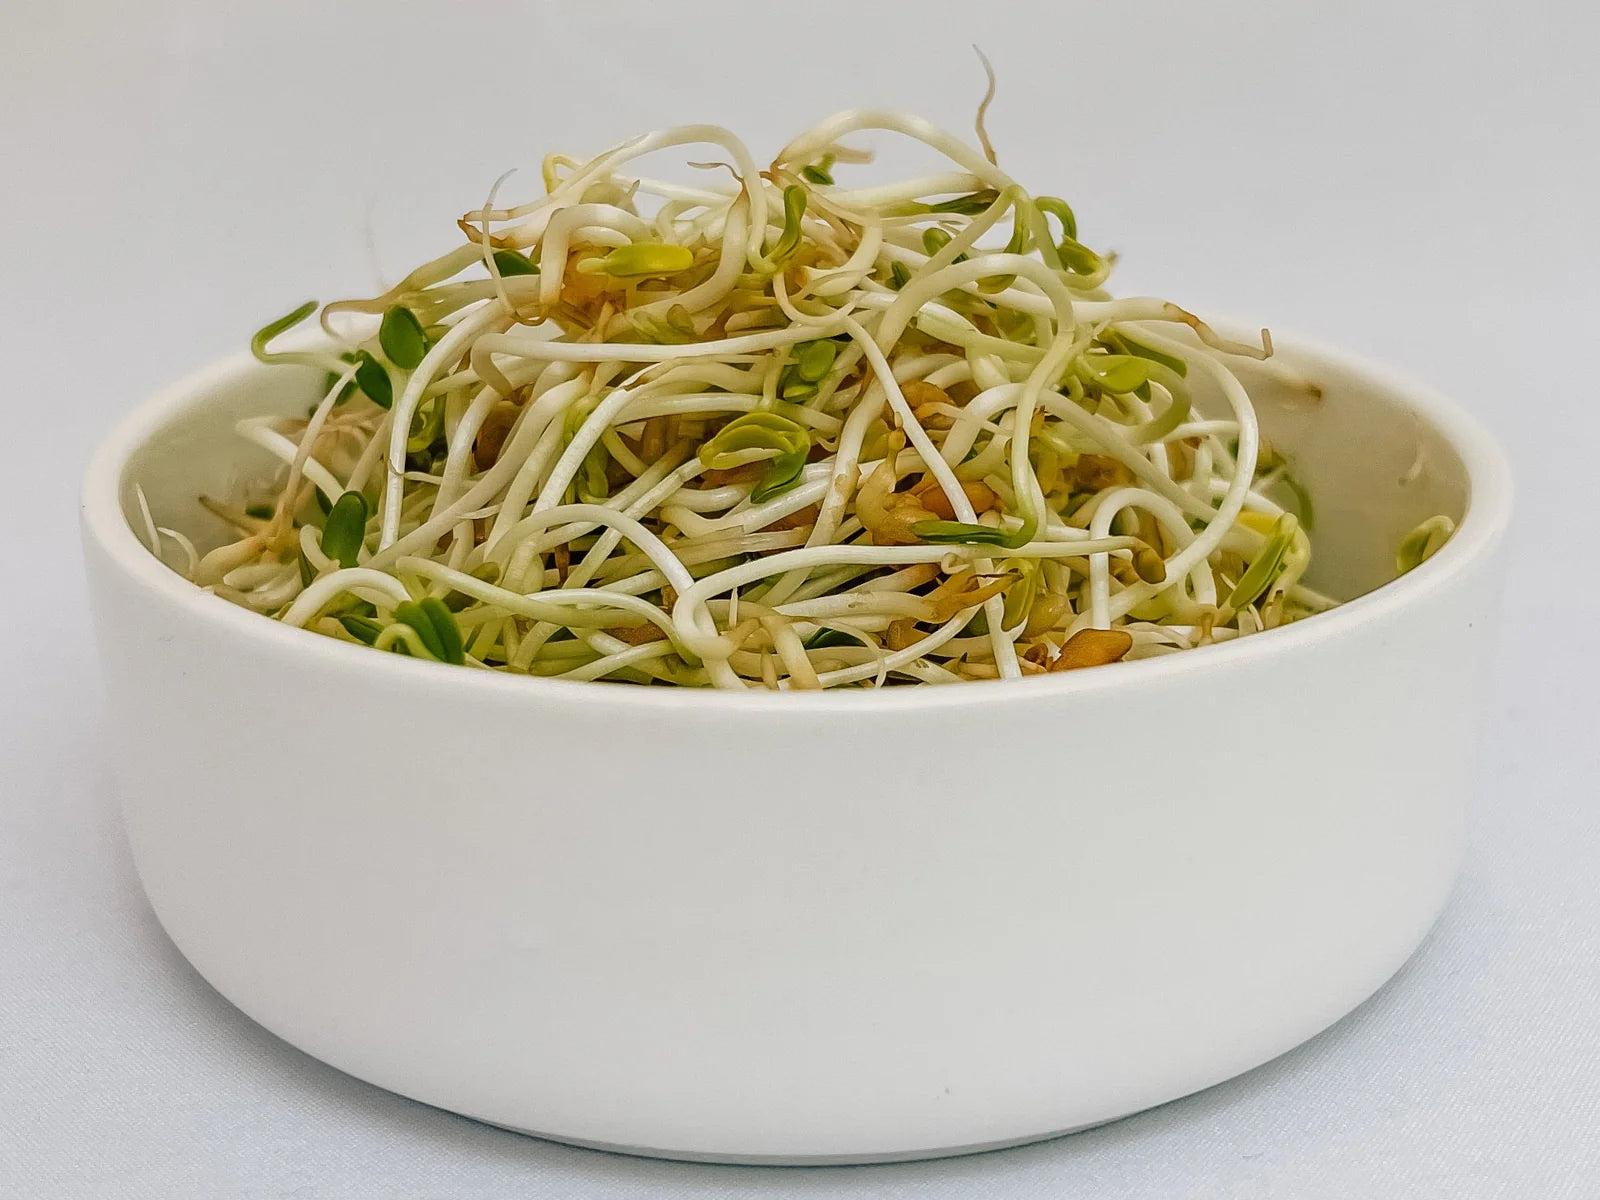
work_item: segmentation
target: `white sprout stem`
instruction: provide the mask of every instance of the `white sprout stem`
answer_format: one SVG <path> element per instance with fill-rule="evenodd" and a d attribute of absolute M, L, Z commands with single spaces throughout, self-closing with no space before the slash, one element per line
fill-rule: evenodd
<path fill-rule="evenodd" d="M 283 494 L 286 499 L 284 509 L 279 512 L 284 521 L 288 519 L 287 504 L 296 493 L 307 462 L 329 415 L 345 388 L 353 379 L 358 365 L 352 363 L 337 379 L 314 410 L 301 437 L 295 456 L 291 463 Z"/>
<path fill-rule="evenodd" d="M 443 366 L 456 360 L 487 328 L 509 324 L 510 319 L 497 309 L 486 307 L 466 316 L 453 327 L 431 348 L 408 378 L 402 394 L 395 398 L 391 412 L 384 511 L 379 541 L 380 550 L 389 548 L 398 539 L 400 514 L 403 502 L 406 449 L 413 415 L 429 383 Z"/>
<path fill-rule="evenodd" d="M 410 600 L 410 594 L 400 582 L 391 575 L 364 566 L 338 570 L 315 580 L 298 595 L 282 617 L 283 622 L 292 626 L 303 626 L 337 596 L 347 593 L 359 595 L 370 594 L 381 598 L 392 606 Z"/>
<path fill-rule="evenodd" d="M 268 451 L 287 465 L 292 465 L 300 456 L 300 447 L 293 441 L 270 427 L 277 418 L 247 418 L 238 422 L 235 427 L 240 436 Z M 301 472 L 330 500 L 335 500 L 342 494 L 343 488 L 337 479 L 316 459 L 307 455 L 301 462 Z"/>

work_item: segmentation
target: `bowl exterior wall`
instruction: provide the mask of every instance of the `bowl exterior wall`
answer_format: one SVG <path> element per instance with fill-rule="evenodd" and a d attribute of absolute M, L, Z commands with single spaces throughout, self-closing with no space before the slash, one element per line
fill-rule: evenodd
<path fill-rule="evenodd" d="M 629 696 L 625 685 L 484 687 L 471 671 L 412 663 L 407 677 L 367 669 L 371 651 L 236 635 L 227 623 L 195 622 L 115 559 L 90 521 L 84 538 L 105 674 L 115 769 L 137 866 L 155 911 L 180 950 L 219 991 L 278 1036 L 354 1075 L 435 1105 L 526 1131 L 671 1155 L 791 1160 L 911 1156 L 1023 1139 L 1103 1121 L 1203 1088 L 1276 1056 L 1344 1015 L 1399 968 L 1441 909 L 1460 858 L 1484 662 L 1492 642 L 1498 551 L 1485 553 L 1431 588 L 1424 603 L 1381 607 L 1333 637 L 1287 637 L 1269 653 L 1194 652 L 1187 670 L 1104 669 L 1107 687 L 965 685 L 966 703 L 807 702 L 770 696 L 741 709 Z"/>

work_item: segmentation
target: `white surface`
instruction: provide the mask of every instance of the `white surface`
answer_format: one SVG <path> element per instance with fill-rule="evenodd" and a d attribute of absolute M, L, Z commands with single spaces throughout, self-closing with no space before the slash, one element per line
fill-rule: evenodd
<path fill-rule="evenodd" d="M 1147 5 L 986 8 L 840 6 L 830 12 L 678 5 L 631 9 L 627 27 L 531 4 L 431 8 L 195 3 L 11 7 L 0 57 L 0 325 L 8 355 L 6 418 L 19 445 L 6 462 L 5 670 L 0 688 L 0 1193 L 31 1197 L 501 1197 L 974 1194 L 989 1197 L 1585 1197 L 1600 1171 L 1600 1004 L 1593 985 L 1600 946 L 1600 829 L 1592 520 L 1597 412 L 1591 349 L 1600 318 L 1593 11 L 1576 4 L 1475 18 L 1466 6 Z M 795 1171 L 690 1167 L 627 1160 L 522 1139 L 395 1099 L 312 1062 L 256 1029 L 195 978 L 160 934 L 137 887 L 100 767 L 100 718 L 74 530 L 76 480 L 92 439 L 142 394 L 242 341 L 261 318 L 303 298 L 370 286 L 365 219 L 387 274 L 439 244 L 438 227 L 512 164 L 531 177 L 544 147 L 586 148 L 670 119 L 731 119 L 759 147 L 846 102 L 894 102 L 962 126 L 975 85 L 964 46 L 983 40 L 1003 75 L 990 128 L 1019 176 L 1071 197 L 1089 240 L 1126 251 L 1119 287 L 1280 320 L 1427 377 L 1499 428 L 1521 472 L 1516 574 L 1466 873 L 1435 934 L 1393 984 L 1330 1034 L 1234 1083 L 1117 1125 L 1045 1145 L 932 1165 Z M 701 66 L 709 45 L 736 51 L 728 65 Z"/>
<path fill-rule="evenodd" d="M 1426 514 L 1445 511 L 1460 527 L 1427 565 L 1313 621 L 1190 654 L 986 687 L 776 696 L 566 683 L 460 671 L 312 637 L 199 594 L 140 543 L 133 480 L 146 480 L 156 523 L 194 522 L 193 488 L 211 492 L 238 467 L 237 420 L 304 411 L 321 382 L 237 354 L 140 408 L 97 452 L 84 492 L 88 581 L 105 671 L 107 724 L 128 839 L 151 905 L 176 945 L 217 990 L 289 1043 L 358 1077 L 449 1110 L 568 1141 L 687 1158 L 776 1163 L 909 1159 L 1019 1142 L 1124 1116 L 1241 1074 L 1320 1032 L 1373 993 L 1412 953 L 1443 907 L 1460 860 L 1509 507 L 1508 468 L 1485 433 L 1437 399 L 1279 338 L 1274 362 L 1323 386 L 1320 406 L 1241 367 L 1265 438 L 1305 469 L 1332 592 L 1359 590 L 1368 544 L 1392 547 Z M 1167 762 L 1188 765 L 1183 788 L 1127 787 L 1129 765 L 1144 763 L 1155 727 Z M 1005 733 L 1003 755 L 945 753 L 981 728 Z M 176 727 L 207 752 L 173 755 L 165 734 Z M 930 754 L 927 770 L 906 772 L 907 747 Z M 1419 477 L 1399 482 L 1427 444 Z"/>

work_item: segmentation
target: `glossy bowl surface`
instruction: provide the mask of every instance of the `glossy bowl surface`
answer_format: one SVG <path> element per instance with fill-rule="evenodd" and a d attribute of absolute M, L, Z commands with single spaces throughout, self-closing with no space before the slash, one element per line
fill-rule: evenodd
<path fill-rule="evenodd" d="M 832 694 L 732 694 L 514 678 L 385 655 L 287 628 L 202 593 L 155 560 L 130 529 L 134 483 L 143 483 L 159 522 L 207 534 L 193 499 L 261 466 L 228 432 L 238 416 L 304 410 L 315 377 L 235 357 L 179 384 L 136 412 L 99 448 L 83 489 L 84 543 L 107 688 L 110 743 L 131 845 L 151 904 L 176 945 L 219 991 L 278 1036 L 353 1075 L 431 1104 L 547 1137 L 655 1155 L 746 1161 L 860 1161 L 940 1155 L 1034 1139 L 1112 1119 L 1211 1085 L 1272 1058 L 1336 1021 L 1384 982 L 1416 947 L 1444 903 L 1460 857 L 1484 666 L 1492 649 L 1510 485 L 1502 455 L 1473 421 L 1424 389 L 1339 353 L 1280 339 L 1278 359 L 1323 386 L 1314 404 L 1263 377 L 1249 378 L 1269 440 L 1289 455 L 1317 503 L 1318 584 L 1358 598 L 1328 614 L 1241 641 L 1151 660 L 1024 681 Z M 1388 583 L 1399 534 L 1437 510 L 1460 520 L 1456 537 L 1421 569 Z"/>

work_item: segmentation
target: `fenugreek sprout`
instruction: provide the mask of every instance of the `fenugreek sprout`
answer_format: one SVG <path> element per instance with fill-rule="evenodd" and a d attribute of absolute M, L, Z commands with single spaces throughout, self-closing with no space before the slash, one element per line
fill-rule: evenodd
<path fill-rule="evenodd" d="M 616 248 L 602 257 L 589 258 L 578 262 L 577 269 L 581 274 L 601 274 L 625 278 L 674 275 L 689 269 L 693 264 L 693 252 L 684 246 L 656 243 L 637 243 Z"/>
<path fill-rule="evenodd" d="M 353 380 L 363 393 L 382 409 L 391 408 L 393 400 L 393 385 L 387 370 L 370 352 L 363 350 L 358 352 L 358 363 Z"/>
<path fill-rule="evenodd" d="M 409 453 L 419 453 L 431 447 L 444 430 L 445 404 L 441 396 L 418 406 L 413 415 L 405 447 Z"/>
<path fill-rule="evenodd" d="M 1401 574 L 1409 572 L 1431 557 L 1446 544 L 1455 531 L 1455 523 L 1446 515 L 1435 515 L 1422 522 L 1408 533 L 1401 541 L 1396 551 L 1396 569 Z"/>
<path fill-rule="evenodd" d="M 384 627 L 382 623 L 372 618 L 355 615 L 342 615 L 337 619 L 344 630 L 357 640 L 369 645 L 375 644 L 378 638 L 382 634 Z"/>
<path fill-rule="evenodd" d="M 925 211 L 931 213 L 971 216 L 979 214 L 989 207 L 998 197 L 999 193 L 993 188 L 926 205 Z"/>
<path fill-rule="evenodd" d="M 830 172 L 835 160 L 835 155 L 827 154 L 815 163 L 808 165 L 801 170 L 801 174 L 807 181 L 821 185 L 831 185 L 835 182 Z"/>
<path fill-rule="evenodd" d="M 1298 528 L 1298 521 L 1292 514 L 1286 513 L 1277 520 L 1263 548 L 1240 578 L 1227 599 L 1228 608 L 1239 610 L 1255 603 L 1273 584 L 1281 573 Z"/>
<path fill-rule="evenodd" d="M 307 381 L 301 417 L 242 421 L 239 432 L 282 465 L 241 481 L 239 498 L 206 503 L 235 533 L 185 569 L 197 583 L 271 618 L 381 651 L 515 674 L 720 688 L 837 689 L 1031 676 L 1101 666 L 1255 634 L 1331 605 L 1308 586 L 1310 501 L 1282 458 L 1262 453 L 1253 404 L 1231 365 L 1246 347 L 1223 341 L 1192 313 L 1161 300 L 1112 298 L 1103 290 L 1112 259 L 1087 246 L 1066 200 L 1030 193 L 998 166 L 987 138 L 977 150 L 913 117 L 851 111 L 806 131 L 763 164 L 729 132 L 696 125 L 633 141 L 594 159 L 547 158 L 544 196 L 480 208 L 442 226 L 453 243 L 380 296 L 335 302 L 322 311 L 323 340 L 275 341 L 317 312 L 309 303 L 256 331 L 250 348 L 263 362 L 291 364 Z M 834 163 L 865 161 L 855 137 L 873 130 L 908 136 L 952 160 L 944 176 L 840 187 Z M 637 174 L 639 155 L 709 138 L 714 150 L 686 160 L 733 174 L 698 174 L 690 187 Z M 1441 515 L 1407 535 L 1396 562 L 1404 572 L 1438 549 L 1454 527 Z"/>
<path fill-rule="evenodd" d="M 784 225 L 782 233 L 772 252 L 771 258 L 776 263 L 782 263 L 798 248 L 802 235 L 802 222 L 807 206 L 806 191 L 798 186 L 790 186 L 784 190 L 783 197 Z"/>
<path fill-rule="evenodd" d="M 752 463 L 765 462 L 769 466 L 751 492 L 751 499 L 759 503 L 790 487 L 797 479 L 804 466 L 811 444 L 808 429 L 797 422 L 774 412 L 763 411 L 746 414 L 726 424 L 700 451 L 700 461 L 708 468 L 715 470 L 732 470 Z"/>
<path fill-rule="evenodd" d="M 413 370 L 420 364 L 428 349 L 428 338 L 416 316 L 410 309 L 398 305 L 390 308 L 384 313 L 379 329 L 379 342 L 386 357 L 397 366 L 405 370 Z"/>
<path fill-rule="evenodd" d="M 1104 392 L 1125 394 L 1134 393 L 1149 381 L 1148 370 L 1138 357 L 1132 355 L 1095 354 L 1079 356 L 1074 365 L 1079 376 L 1084 382 L 1092 384 Z"/>
<path fill-rule="evenodd" d="M 464 652 L 459 627 L 454 616 L 440 599 L 428 597 L 420 601 L 404 601 L 395 606 L 394 619 L 415 631 L 423 646 L 431 656 L 439 661 L 458 665 L 464 663 Z"/>
<path fill-rule="evenodd" d="M 497 250 L 490 255 L 501 277 L 509 277 L 535 275 L 539 273 L 538 266 L 523 255 L 511 250 Z"/>
<path fill-rule="evenodd" d="M 975 523 L 949 520 L 928 520 L 915 523 L 910 526 L 911 532 L 923 541 L 933 544 L 953 544 L 987 545 L 1017 548 L 1021 543 L 1012 535 L 1003 530 Z"/>
<path fill-rule="evenodd" d="M 313 300 L 306 302 L 289 313 L 265 325 L 254 334 L 250 341 L 250 348 L 253 356 L 262 363 L 289 362 L 299 361 L 298 356 L 269 352 L 266 347 L 281 334 L 304 321 L 317 310 L 317 302 Z"/>
<path fill-rule="evenodd" d="M 357 566 L 359 552 L 362 548 L 368 516 L 368 506 L 365 496 L 360 491 L 345 491 L 332 506 L 325 519 L 320 542 L 323 555 L 346 568 Z"/>

